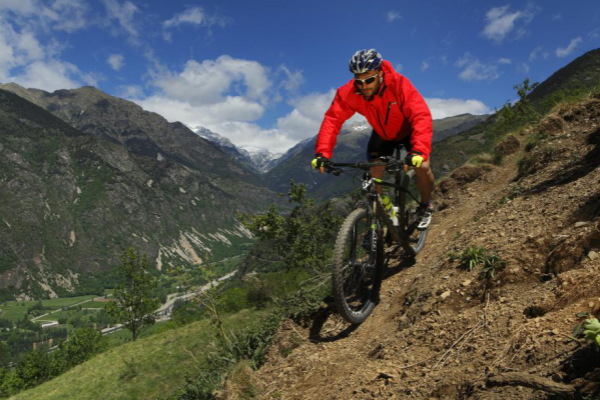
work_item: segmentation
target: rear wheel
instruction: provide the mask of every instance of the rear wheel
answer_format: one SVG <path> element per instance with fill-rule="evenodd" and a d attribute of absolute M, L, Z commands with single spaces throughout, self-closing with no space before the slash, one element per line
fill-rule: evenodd
<path fill-rule="evenodd" d="M 401 176 L 400 180 L 403 190 L 398 192 L 399 206 L 402 218 L 400 225 L 403 236 L 407 239 L 402 241 L 402 246 L 407 254 L 414 257 L 423 249 L 427 235 L 427 230 L 421 231 L 417 229 L 418 222 L 418 201 L 409 202 L 408 199 L 413 199 L 407 193 L 408 190 L 413 190 L 413 194 L 416 199 L 420 201 L 420 196 L 417 190 L 411 187 L 411 183 L 415 178 L 415 170 L 411 170 Z"/>
<path fill-rule="evenodd" d="M 346 321 L 355 324 L 362 323 L 370 314 L 378 301 L 383 261 L 383 241 L 381 230 L 377 225 L 372 229 L 373 217 L 364 209 L 356 209 L 346 218 L 339 232 L 335 247 L 332 276 L 333 293 L 338 311 Z"/>

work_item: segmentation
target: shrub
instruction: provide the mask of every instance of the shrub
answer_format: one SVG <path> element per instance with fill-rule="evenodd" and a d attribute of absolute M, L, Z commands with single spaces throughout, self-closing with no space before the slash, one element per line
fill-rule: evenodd
<path fill-rule="evenodd" d="M 495 252 L 488 254 L 488 252 L 485 248 L 476 246 L 471 246 L 460 252 L 450 252 L 448 256 L 451 262 L 458 261 L 460 262 L 460 267 L 472 271 L 477 265 L 482 265 L 482 275 L 489 279 L 493 279 L 497 272 L 504 268 L 506 266 L 506 262 L 501 259 L 499 255 Z"/>
<path fill-rule="evenodd" d="M 484 258 L 483 263 L 482 272 L 486 277 L 491 279 L 495 277 L 496 272 L 502 269 L 506 266 L 506 262 L 499 257 L 497 253 L 492 253 L 492 254 Z"/>
<path fill-rule="evenodd" d="M 472 246 L 459 253 L 454 253 L 450 254 L 450 258 L 452 262 L 458 260 L 462 268 L 467 269 L 471 271 L 479 264 L 483 262 L 484 255 L 485 253 L 485 249 L 480 247 Z"/>

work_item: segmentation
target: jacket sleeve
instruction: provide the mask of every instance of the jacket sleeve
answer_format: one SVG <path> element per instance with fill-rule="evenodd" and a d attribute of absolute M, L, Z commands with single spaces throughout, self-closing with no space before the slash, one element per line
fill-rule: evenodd
<path fill-rule="evenodd" d="M 355 111 L 344 101 L 338 88 L 334 99 L 329 109 L 325 114 L 324 119 L 320 128 L 315 146 L 315 154 L 320 154 L 327 158 L 331 158 L 336 141 L 342 126 L 344 122 L 354 115 Z"/>
<path fill-rule="evenodd" d="M 403 98 L 403 112 L 413 128 L 411 135 L 411 139 L 412 150 L 421 153 L 426 162 L 430 156 L 433 132 L 432 115 L 425 101 L 421 95 L 414 87 L 408 79 L 402 76 L 398 81 L 399 86 L 398 90 Z"/>

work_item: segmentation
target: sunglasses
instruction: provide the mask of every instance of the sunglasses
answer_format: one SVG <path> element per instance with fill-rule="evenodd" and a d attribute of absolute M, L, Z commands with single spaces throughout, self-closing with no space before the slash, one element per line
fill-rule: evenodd
<path fill-rule="evenodd" d="M 367 78 L 363 79 L 354 78 L 355 84 L 359 86 L 366 85 L 364 84 L 368 85 L 372 84 L 376 79 L 378 77 L 379 73 L 377 73 L 377 74 Z"/>

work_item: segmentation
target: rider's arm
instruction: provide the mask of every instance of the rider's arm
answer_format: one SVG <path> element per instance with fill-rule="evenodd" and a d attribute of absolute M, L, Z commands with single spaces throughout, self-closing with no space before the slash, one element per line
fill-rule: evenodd
<path fill-rule="evenodd" d="M 398 85 L 397 90 L 403 98 L 403 112 L 406 118 L 408 118 L 413 128 L 411 139 L 412 150 L 421 154 L 426 162 L 429 158 L 431 150 L 431 145 L 433 133 L 432 117 L 429 108 L 420 93 L 414 87 L 408 79 L 403 76 L 397 82 Z"/>
<path fill-rule="evenodd" d="M 340 89 L 338 89 L 335 97 L 330 107 L 326 113 L 319 132 L 315 146 L 315 154 L 319 154 L 329 159 L 331 158 L 333 149 L 335 146 L 338 135 L 344 122 L 354 115 L 355 111 L 344 101 L 340 93 Z"/>

